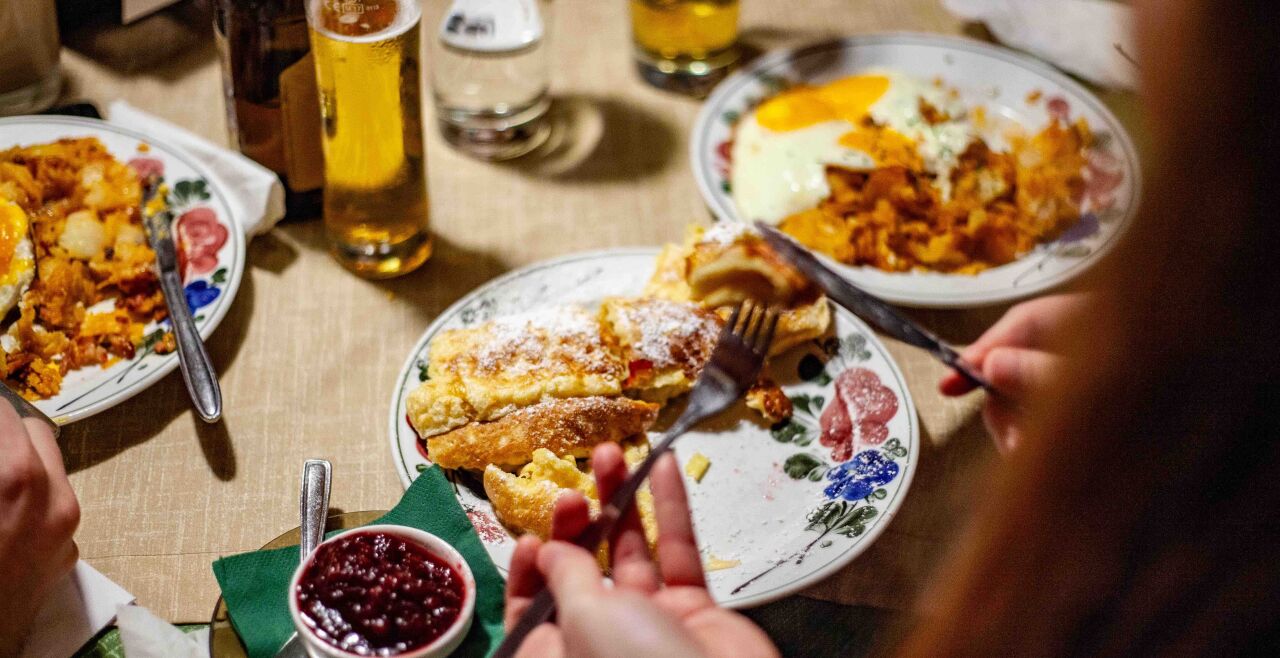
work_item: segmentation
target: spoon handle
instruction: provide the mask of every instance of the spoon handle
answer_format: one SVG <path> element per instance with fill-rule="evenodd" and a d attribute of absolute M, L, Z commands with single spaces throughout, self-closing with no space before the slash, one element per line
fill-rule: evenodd
<path fill-rule="evenodd" d="M 323 539 L 330 494 L 331 464 L 327 460 L 312 459 L 306 461 L 303 465 L 300 501 L 300 560 L 305 561 Z"/>

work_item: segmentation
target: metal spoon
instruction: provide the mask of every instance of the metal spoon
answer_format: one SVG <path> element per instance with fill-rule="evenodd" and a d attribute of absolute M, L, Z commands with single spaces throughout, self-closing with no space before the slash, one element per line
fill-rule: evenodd
<path fill-rule="evenodd" d="M 330 496 L 331 464 L 327 460 L 312 459 L 305 462 L 302 470 L 300 502 L 300 562 L 304 562 L 322 541 Z M 304 644 L 295 632 L 276 654 L 276 658 L 307 658 L 307 653 Z"/>

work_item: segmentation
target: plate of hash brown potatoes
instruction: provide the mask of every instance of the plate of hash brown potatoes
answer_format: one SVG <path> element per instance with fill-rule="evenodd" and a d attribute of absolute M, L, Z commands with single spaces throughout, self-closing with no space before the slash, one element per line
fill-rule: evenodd
<path fill-rule="evenodd" d="M 390 442 L 403 485 L 434 464 L 443 468 L 495 563 L 505 572 L 520 533 L 549 534 L 554 501 L 568 490 L 580 491 L 598 508 L 589 459 L 592 447 L 607 440 L 620 443 L 633 466 L 682 409 L 688 392 L 709 357 L 731 308 L 749 298 L 781 308 L 777 334 L 760 381 L 733 410 L 705 423 L 676 442 L 711 592 L 721 604 L 738 607 L 764 603 L 797 591 L 837 571 L 865 549 L 889 523 L 909 488 L 918 456 L 919 435 L 915 409 L 899 369 L 865 323 L 835 307 L 744 225 L 721 223 L 709 228 L 691 226 L 684 241 L 657 249 L 618 249 L 572 255 L 522 268 L 484 285 L 445 311 L 424 333 L 399 374 L 390 409 Z M 647 534 L 654 541 L 651 496 L 645 488 L 636 499 Z"/>
<path fill-rule="evenodd" d="M 1045 64 L 1009 50 L 961 38 L 908 34 L 885 34 L 853 37 L 768 53 L 719 84 L 700 112 L 691 139 L 692 167 L 702 195 L 719 221 L 771 223 L 823 256 L 858 286 L 890 302 L 919 307 L 968 307 L 1012 301 L 1060 285 L 1101 259 L 1135 214 L 1140 194 L 1140 171 L 1135 147 L 1116 117 L 1085 88 Z"/>
<path fill-rule="evenodd" d="M 61 425 L 79 420 L 111 407 L 151 385 L 178 366 L 174 343 L 141 215 L 142 177 L 155 177 L 161 182 L 148 211 L 170 210 L 186 299 L 202 337 L 211 333 L 229 309 L 241 279 L 245 257 L 243 237 L 220 184 L 188 153 L 134 132 L 96 120 L 43 116 L 0 119 L 0 373 L 7 383 Z"/>

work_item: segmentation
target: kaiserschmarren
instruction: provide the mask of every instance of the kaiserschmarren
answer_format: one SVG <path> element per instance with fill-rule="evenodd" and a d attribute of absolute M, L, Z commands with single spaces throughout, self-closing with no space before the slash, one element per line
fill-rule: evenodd
<path fill-rule="evenodd" d="M 556 306 L 528 313 L 499 318 L 478 327 L 443 331 L 432 341 L 428 365 L 429 378 L 407 401 L 412 424 L 422 437 L 431 437 L 474 421 L 492 421 L 519 408 L 553 398 L 620 395 L 626 369 L 616 353 L 605 342 L 597 317 L 578 306 Z"/>
<path fill-rule="evenodd" d="M 513 468 L 529 463 L 535 451 L 547 450 L 561 457 L 586 458 L 595 445 L 607 441 L 620 442 L 629 437 L 643 434 L 657 419 L 659 405 L 621 397 L 592 397 L 552 399 L 519 409 L 494 421 L 474 423 L 427 438 L 427 448 L 433 462 L 444 468 L 484 469 L 489 465 Z"/>
<path fill-rule="evenodd" d="M 698 226 L 689 227 L 683 244 L 667 244 L 660 253 L 655 271 L 645 289 L 646 295 L 676 301 L 694 301 L 707 308 L 720 310 L 722 316 L 728 316 L 730 307 L 750 299 L 769 304 L 780 311 L 775 337 L 770 352 L 776 355 L 824 334 L 830 324 L 830 308 L 826 298 L 802 275 L 777 255 L 760 236 L 743 224 L 720 223 L 708 229 Z"/>
<path fill-rule="evenodd" d="M 731 307 L 749 298 L 768 303 L 781 311 L 776 342 L 790 346 L 825 334 L 831 321 L 827 299 L 784 262 L 754 232 L 723 226 L 709 230 L 693 227 L 684 243 L 665 248 L 642 297 L 606 297 L 594 311 L 581 306 L 554 306 L 492 320 L 472 327 L 443 331 L 432 340 L 426 362 L 426 379 L 406 400 L 408 419 L 424 442 L 429 459 L 443 468 L 483 472 L 482 485 L 498 519 L 514 532 L 548 537 L 555 500 L 573 490 L 587 498 L 593 515 L 599 508 L 589 457 L 593 448 L 606 441 L 621 444 L 627 465 L 634 467 L 648 454 L 647 430 L 656 422 L 661 407 L 689 391 L 711 357 Z M 790 417 L 792 404 L 773 381 L 763 377 L 748 393 L 748 404 L 771 424 Z M 649 542 L 656 540 L 651 493 L 643 487 L 636 500 Z"/>

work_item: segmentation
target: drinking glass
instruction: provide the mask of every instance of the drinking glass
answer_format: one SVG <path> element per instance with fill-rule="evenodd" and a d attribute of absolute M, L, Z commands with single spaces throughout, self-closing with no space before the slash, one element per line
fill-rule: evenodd
<path fill-rule="evenodd" d="M 739 56 L 737 46 L 739 11 L 739 0 L 629 0 L 636 63 L 642 77 L 654 86 L 699 96 L 705 95 L 714 84 L 723 78 Z"/>
<path fill-rule="evenodd" d="M 321 109 L 322 145 L 325 162 L 324 223 L 334 257 L 348 269 L 366 278 L 388 278 L 408 273 L 424 263 L 431 254 L 421 110 L 420 37 L 421 8 L 417 0 L 309 0 L 307 8 Z"/>
<path fill-rule="evenodd" d="M 56 17 L 55 0 L 1 0 L 0 5 L 0 115 L 28 114 L 48 108 L 58 97 L 61 87 L 61 75 L 59 66 L 60 44 Z"/>

